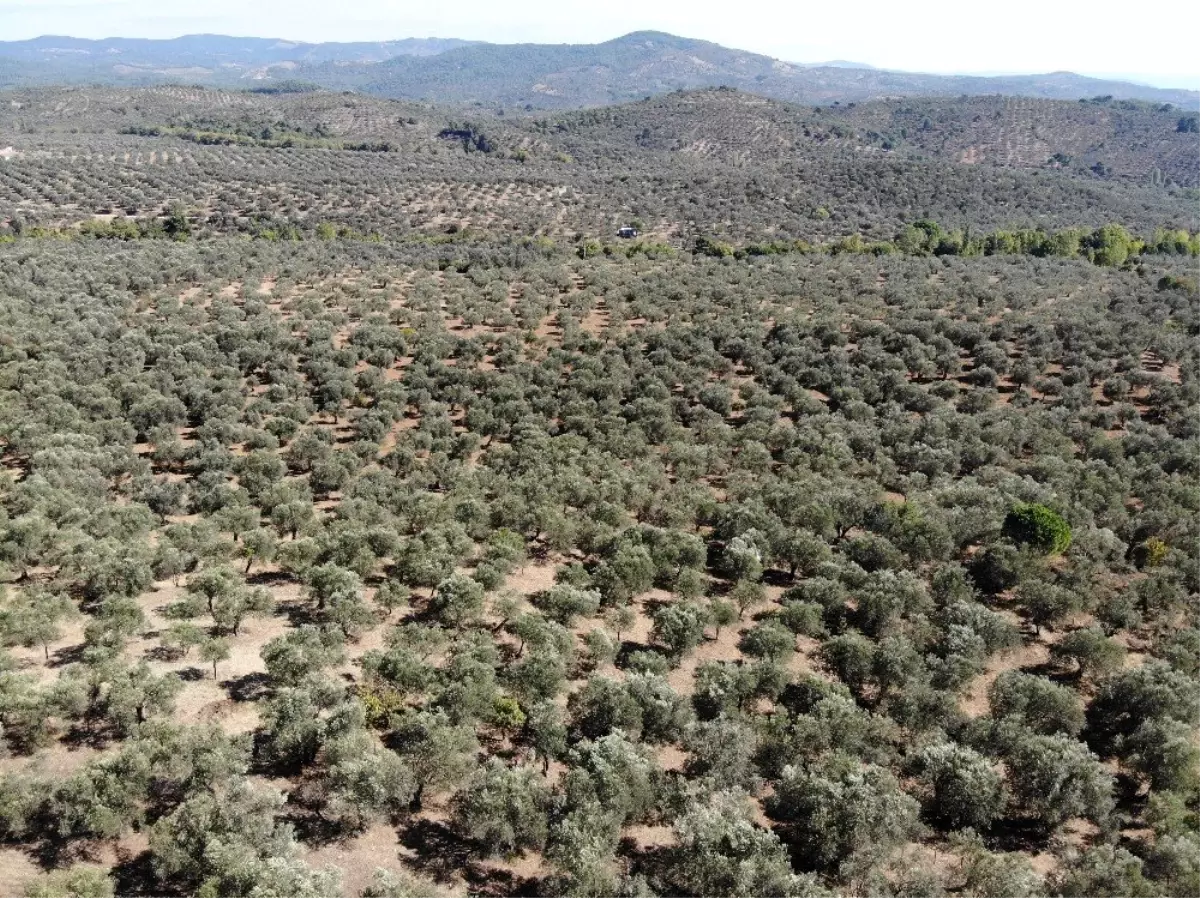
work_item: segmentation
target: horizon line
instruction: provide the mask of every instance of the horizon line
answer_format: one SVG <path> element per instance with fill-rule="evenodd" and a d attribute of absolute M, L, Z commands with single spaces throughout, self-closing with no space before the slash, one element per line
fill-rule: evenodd
<path fill-rule="evenodd" d="M 1011 77 L 1033 77 L 1065 74 L 1101 81 L 1112 81 L 1161 90 L 1178 90 L 1200 93 L 1200 75 L 1182 72 L 1157 74 L 1143 73 L 1108 73 L 1077 71 L 1073 69 L 1027 70 L 999 70 L 977 71 L 894 68 L 840 57 L 817 62 L 802 62 L 705 40 L 653 29 L 638 29 L 591 43 L 519 41 L 505 43 L 473 39 L 432 35 L 420 37 L 414 35 L 375 39 L 316 41 L 286 38 L 274 35 L 236 34 L 212 31 L 189 32 L 170 37 L 148 37 L 124 35 L 110 35 L 100 38 L 79 37 L 60 33 L 43 33 L 30 37 L 0 40 L 0 45 L 25 43 L 41 40 L 58 38 L 96 43 L 118 40 L 133 40 L 163 43 L 191 38 L 211 37 L 238 40 L 258 40 L 313 47 L 337 45 L 398 43 L 408 41 L 455 40 L 465 44 L 499 46 L 596 46 L 640 34 L 657 34 L 705 43 L 772 59 L 789 64 L 811 68 L 829 67 L 831 63 L 840 63 L 837 68 L 853 68 L 889 73 L 930 75 L 948 77 L 996 78 Z M 1175 81 L 1168 87 L 1156 79 Z M 1178 86 L 1181 81 L 1191 82 L 1189 86 Z"/>

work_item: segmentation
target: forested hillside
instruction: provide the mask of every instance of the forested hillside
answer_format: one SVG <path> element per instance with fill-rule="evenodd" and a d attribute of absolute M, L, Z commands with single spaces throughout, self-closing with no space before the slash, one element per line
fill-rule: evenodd
<path fill-rule="evenodd" d="M 1071 172 L 1080 176 L 1136 183 L 1200 186 L 1200 160 L 1195 118 L 1173 107 L 1107 99 L 1076 102 L 1005 97 L 971 97 L 882 101 L 835 107 L 804 107 L 768 100 L 740 91 L 718 89 L 676 93 L 628 105 L 570 113 L 547 120 L 554 131 L 609 144 L 615 152 L 636 153 L 635 147 L 712 157 L 743 167 L 786 164 L 820 149 L 835 154 L 930 160 Z"/>
<path fill-rule="evenodd" d="M 1195 113 L 1200 93 L 1082 76 L 1070 72 L 994 77 L 938 75 L 884 70 L 844 63 L 806 65 L 661 32 L 642 31 L 594 44 L 496 44 L 455 39 L 425 38 L 353 43 L 314 43 L 205 34 L 162 40 L 112 38 L 98 41 L 52 36 L 20 41 L 0 41 L 0 87 L 24 87 L 41 84 L 190 85 L 273 88 L 301 85 L 444 103 L 498 105 L 511 108 L 566 109 L 621 103 L 674 90 L 729 86 L 785 101 L 825 105 L 909 96 L 1017 96 L 1071 100 L 1100 97 L 1174 104 Z"/>
<path fill-rule="evenodd" d="M 56 87 L 13 91 L 0 114 L 0 895 L 399 896 L 1185 896 L 1200 893 L 1200 548 L 1200 313 L 1195 140 L 1180 112 L 1133 103 L 964 98 L 891 101 L 817 110 L 725 90 L 680 93 L 609 109 L 524 116 L 334 93 Z"/>
<path fill-rule="evenodd" d="M 75 227 L 80 222 L 154 222 L 175 204 L 196 229 L 211 233 L 314 234 L 324 227 L 400 239 L 459 239 L 459 231 L 572 240 L 606 236 L 634 220 L 650 240 L 689 246 L 700 235 L 741 243 L 769 240 L 825 240 L 852 235 L 885 242 L 906 225 L 925 217 L 957 230 L 1096 228 L 1114 221 L 1148 239 L 1161 227 L 1193 231 L 1200 164 L 1175 113 L 1139 106 L 992 100 L 927 101 L 912 109 L 896 103 L 817 111 L 726 90 L 685 93 L 603 110 L 521 118 L 321 92 L 277 96 L 177 88 L 138 90 L 60 88 L 15 92 L 0 121 L 13 143 L 0 170 L 0 199 L 26 227 Z M 923 123 L 908 131 L 903 123 L 921 114 Z"/>
<path fill-rule="evenodd" d="M 418 38 L 374 42 L 318 43 L 207 34 L 199 34 L 164 40 L 121 38 L 93 40 L 51 35 L 20 41 L 0 41 L 0 58 L 17 63 L 8 72 L 0 66 L 0 84 L 121 83 L 128 84 L 159 83 L 183 78 L 231 85 L 248 79 L 253 81 L 286 82 L 299 66 L 332 63 L 373 63 L 408 55 L 421 56 L 432 55 L 472 43 L 458 39 Z"/>

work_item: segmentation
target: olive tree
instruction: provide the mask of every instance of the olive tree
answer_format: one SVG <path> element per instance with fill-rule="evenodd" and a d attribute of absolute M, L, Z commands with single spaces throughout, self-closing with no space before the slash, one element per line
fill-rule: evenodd
<path fill-rule="evenodd" d="M 508 853 L 522 849 L 541 850 L 547 837 L 550 793 L 542 778 L 533 770 L 525 766 L 510 767 L 494 757 L 474 774 L 454 798 L 452 815 L 455 827 L 465 836 L 477 844 L 485 855 Z"/>
<path fill-rule="evenodd" d="M 813 868 L 832 871 L 857 869 L 912 837 L 918 830 L 918 803 L 902 791 L 897 780 L 887 769 L 835 753 L 805 767 L 785 767 L 768 806 L 768 814 L 785 824 L 803 862 Z"/>

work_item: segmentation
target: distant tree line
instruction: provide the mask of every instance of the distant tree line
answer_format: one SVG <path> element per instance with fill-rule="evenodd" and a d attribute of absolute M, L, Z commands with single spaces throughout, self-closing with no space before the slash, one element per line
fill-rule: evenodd
<path fill-rule="evenodd" d="M 739 258 L 790 253 L 827 252 L 834 255 L 851 254 L 934 256 L 971 256 L 1024 255 L 1042 258 L 1082 258 L 1104 267 L 1119 267 L 1142 254 L 1200 255 L 1200 236 L 1183 229 L 1157 229 L 1150 239 L 1139 238 L 1120 224 L 1110 224 L 1094 229 L 1072 228 L 1051 232 L 1038 228 L 1000 230 L 974 237 L 969 231 L 946 230 L 931 220 L 920 220 L 902 229 L 891 241 L 868 241 L 857 233 L 823 245 L 815 245 L 804 240 L 752 243 L 740 246 L 704 236 L 696 238 L 692 251 L 701 255 Z"/>

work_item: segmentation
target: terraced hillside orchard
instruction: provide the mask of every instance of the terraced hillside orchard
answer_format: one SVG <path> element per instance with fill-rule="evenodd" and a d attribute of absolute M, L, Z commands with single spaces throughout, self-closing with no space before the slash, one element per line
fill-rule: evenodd
<path fill-rule="evenodd" d="M 835 109 L 790 106 L 728 89 L 677 94 L 620 107 L 520 117 L 339 94 L 307 93 L 277 96 L 164 87 L 145 90 L 50 88 L 15 93 L 0 109 L 0 133 L 13 135 L 0 164 L 0 200 L 9 223 L 0 233 L 70 230 L 85 223 L 124 238 L 177 212 L 197 234 L 245 234 L 273 239 L 349 235 L 409 241 L 541 236 L 579 247 L 589 239 L 609 240 L 622 225 L 636 224 L 645 243 L 690 247 L 697 236 L 741 243 L 800 240 L 822 244 L 853 235 L 872 243 L 889 240 L 913 222 L 928 218 L 968 236 L 1013 228 L 1090 229 L 1116 223 L 1150 242 L 1158 229 L 1195 231 L 1200 169 L 1193 134 L 1179 131 L 1179 112 L 1142 104 L 990 99 L 890 102 Z"/>
<path fill-rule="evenodd" d="M 1195 148 L 1177 128 L 1178 110 L 991 98 L 900 101 L 818 112 L 725 91 L 672 95 L 623 107 L 526 118 L 337 94 L 47 88 L 5 95 L 0 205 L 0 895 L 445 896 L 1185 896 L 1200 892 L 1200 606 L 1200 380 Z"/>

